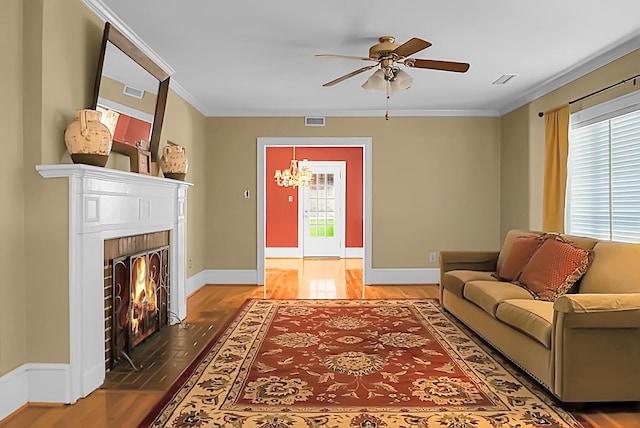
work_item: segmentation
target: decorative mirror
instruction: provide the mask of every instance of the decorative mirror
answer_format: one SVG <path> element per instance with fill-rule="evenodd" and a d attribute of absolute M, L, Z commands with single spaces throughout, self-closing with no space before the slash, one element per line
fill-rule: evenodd
<path fill-rule="evenodd" d="M 131 171 L 149 173 L 148 169 L 143 168 L 139 165 L 157 160 L 160 138 L 169 85 L 169 74 L 154 62 L 124 35 L 107 22 L 105 26 L 96 76 L 92 108 L 104 112 L 101 120 L 109 127 L 113 137 L 112 151 L 128 155 L 131 160 Z"/>

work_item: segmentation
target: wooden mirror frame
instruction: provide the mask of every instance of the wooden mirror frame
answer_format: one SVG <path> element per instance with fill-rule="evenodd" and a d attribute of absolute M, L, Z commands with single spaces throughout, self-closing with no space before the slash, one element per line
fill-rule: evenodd
<path fill-rule="evenodd" d="M 159 83 L 158 91 L 150 140 L 151 161 L 157 162 L 157 157 L 169 86 L 170 75 L 149 58 L 145 53 L 134 44 L 124 35 L 108 22 L 105 25 L 99 58 L 94 89 L 94 94 L 91 109 L 97 109 L 103 68 L 107 47 L 107 43 L 111 43 L 157 79 Z M 112 147 L 112 151 L 124 154 L 132 157 L 137 155 L 137 147 L 114 141 L 113 141 Z"/>

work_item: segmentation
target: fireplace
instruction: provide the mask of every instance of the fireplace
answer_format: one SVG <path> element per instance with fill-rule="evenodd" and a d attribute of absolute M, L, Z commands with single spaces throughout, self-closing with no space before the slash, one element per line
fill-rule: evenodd
<path fill-rule="evenodd" d="M 122 258 L 114 261 L 114 321 L 115 357 L 122 352 L 130 352 L 148 337 L 167 324 L 167 296 L 166 263 L 168 248 L 156 250 Z"/>
<path fill-rule="evenodd" d="M 109 371 L 124 359 L 131 362 L 134 348 L 168 324 L 170 311 L 169 306 L 170 295 L 169 272 L 169 231 L 106 240 L 104 244 L 105 272 L 105 370 Z"/>
<path fill-rule="evenodd" d="M 111 169 L 79 164 L 37 165 L 36 170 L 45 178 L 69 178 L 69 363 L 53 367 L 40 377 L 49 379 L 46 401 L 72 403 L 100 387 L 105 380 L 105 348 L 106 330 L 112 330 L 106 311 L 107 300 L 114 301 L 113 296 L 105 293 L 106 264 L 120 257 L 145 254 L 145 263 L 149 266 L 149 254 L 160 248 L 168 255 L 159 265 L 165 269 L 166 304 L 167 314 L 161 321 L 173 323 L 186 318 L 187 271 L 186 254 L 186 196 L 190 183 Z M 129 244 L 110 244 L 110 242 L 131 242 L 131 248 L 125 248 L 121 254 L 110 254 L 110 245 L 126 247 Z M 133 337 L 132 344 L 145 339 L 138 335 Z M 142 305 L 142 310 L 149 312 L 149 305 Z M 136 246 L 141 242 L 145 244 L 140 247 Z M 149 331 L 141 336 L 149 336 Z"/>

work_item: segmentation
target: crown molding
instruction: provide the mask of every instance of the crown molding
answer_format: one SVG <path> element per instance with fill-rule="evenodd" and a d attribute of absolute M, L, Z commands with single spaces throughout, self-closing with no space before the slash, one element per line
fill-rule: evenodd
<path fill-rule="evenodd" d="M 207 110 L 204 114 L 208 117 L 296 117 L 313 116 L 336 117 L 384 117 L 386 110 L 381 109 L 379 110 L 371 109 L 373 110 L 315 110 L 311 111 L 293 110 L 277 110 L 273 111 L 255 110 Z M 404 117 L 499 117 L 501 113 L 497 110 L 424 110 L 420 109 L 414 110 L 399 110 L 389 109 L 389 119 Z"/>
<path fill-rule="evenodd" d="M 116 29 L 122 33 L 154 62 L 168 74 L 171 76 L 175 73 L 174 69 L 166 62 L 149 46 L 127 25 L 101 0 L 82 0 L 85 5 L 99 18 L 104 22 L 110 22 Z"/>
<path fill-rule="evenodd" d="M 617 45 L 603 49 L 594 57 L 583 61 L 577 64 L 573 67 L 543 82 L 539 85 L 526 92 L 520 97 L 507 104 L 499 110 L 500 116 L 504 115 L 518 108 L 571 82 L 640 48 L 640 30 Z"/>
<path fill-rule="evenodd" d="M 205 106 L 195 97 L 188 91 L 176 80 L 172 78 L 169 83 L 169 87 L 186 102 L 205 116 L 207 116 L 206 112 L 207 110 Z"/>

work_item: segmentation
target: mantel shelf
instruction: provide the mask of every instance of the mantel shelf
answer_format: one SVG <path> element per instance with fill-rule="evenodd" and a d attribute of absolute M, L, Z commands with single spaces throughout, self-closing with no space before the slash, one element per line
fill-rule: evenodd
<path fill-rule="evenodd" d="M 132 183 L 141 184 L 146 183 L 154 185 L 161 185 L 175 187 L 193 186 L 193 184 L 185 181 L 176 180 L 114 169 L 82 164 L 48 164 L 44 165 L 36 165 L 36 169 L 43 178 L 57 178 L 74 176 L 100 179 L 107 181 L 115 181 L 119 183 Z"/>

